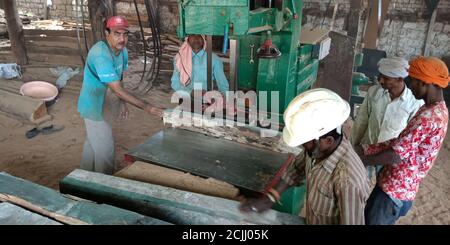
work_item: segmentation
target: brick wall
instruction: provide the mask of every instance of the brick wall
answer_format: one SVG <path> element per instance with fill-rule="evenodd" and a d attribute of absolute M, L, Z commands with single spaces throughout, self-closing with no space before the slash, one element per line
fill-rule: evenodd
<path fill-rule="evenodd" d="M 395 55 L 410 58 L 421 54 L 425 43 L 425 38 L 428 28 L 429 15 L 423 0 L 391 0 L 381 36 L 379 44 L 379 48 L 387 51 L 389 55 Z M 431 55 L 441 57 L 446 56 L 450 56 L 450 0 L 441 0 L 438 6 L 437 16 L 431 43 Z M 304 27 L 320 26 L 323 22 L 324 26 L 328 28 L 334 5 L 334 0 L 332 0 L 326 15 L 324 14 L 330 0 L 304 0 L 304 13 L 307 18 L 307 25 Z M 158 13 L 160 29 L 164 32 L 175 33 L 178 22 L 178 8 L 176 0 L 158 0 Z M 50 17 L 74 20 L 76 15 L 75 6 L 75 0 L 52 0 L 53 4 L 50 10 Z M 20 9 L 32 12 L 36 15 L 40 16 L 44 16 L 44 3 L 47 0 L 17 0 Z M 350 9 L 350 0 L 341 0 L 336 19 L 334 29 L 345 33 L 346 17 Z M 137 20 L 134 6 L 131 0 L 118 0 L 116 7 L 118 13 L 127 16 L 133 21 Z M 146 19 L 146 14 L 145 7 L 142 0 L 138 0 L 138 8 L 144 20 Z M 360 34 L 365 23 L 361 20 L 360 27 Z M 86 17 L 88 16 L 87 9 L 85 9 Z"/>
<path fill-rule="evenodd" d="M 77 15 L 76 6 L 76 0 L 51 0 L 52 4 L 49 10 L 49 18 L 56 18 L 66 20 L 75 20 Z M 45 7 L 48 0 L 17 0 L 19 10 L 26 12 L 31 13 L 36 16 L 41 17 L 45 17 Z M 78 0 L 79 3 L 83 2 L 85 18 L 87 19 L 88 17 L 87 0 Z M 78 13 L 81 19 L 81 6 L 79 6 Z"/>
<path fill-rule="evenodd" d="M 380 36 L 378 49 L 385 50 L 389 56 L 400 56 L 408 59 L 422 54 L 425 44 L 425 40 L 428 30 L 428 26 L 430 15 L 423 0 L 391 0 L 381 36 Z M 450 0 L 441 0 L 438 6 L 436 20 L 431 41 L 430 55 L 440 57 L 450 56 Z M 304 0 L 304 12 L 307 17 L 307 24 L 305 27 L 322 26 L 322 21 L 325 28 L 329 28 L 330 19 L 334 8 L 334 2 L 332 0 L 326 17 L 324 13 L 330 0 Z M 345 33 L 346 17 L 350 8 L 350 0 L 341 0 L 342 5 L 338 9 L 337 17 L 335 21 L 334 30 Z M 364 25 L 363 19 L 360 24 L 360 37 Z M 362 19 L 366 16 L 364 12 Z"/>
<path fill-rule="evenodd" d="M 17 0 L 17 4 L 20 12 L 21 11 L 22 11 L 30 13 L 36 16 L 44 16 L 45 12 L 44 11 L 44 2 L 46 2 L 46 0 Z"/>

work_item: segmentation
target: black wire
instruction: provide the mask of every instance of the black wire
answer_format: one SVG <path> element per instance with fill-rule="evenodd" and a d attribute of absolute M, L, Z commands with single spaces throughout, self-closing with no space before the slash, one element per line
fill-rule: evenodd
<path fill-rule="evenodd" d="M 143 81 L 145 76 L 147 63 L 147 57 L 146 53 L 147 49 L 147 43 L 145 39 L 144 32 L 142 25 L 140 16 L 136 1 L 137 0 L 133 0 L 136 12 L 137 15 L 140 28 L 141 35 L 144 47 L 144 66 L 143 71 L 141 77 L 140 84 Z M 134 87 L 137 88 L 138 86 Z"/>
<path fill-rule="evenodd" d="M 162 53 L 160 36 L 156 21 L 157 19 L 155 13 L 155 9 L 153 3 L 148 0 L 144 1 L 146 8 L 150 27 L 152 31 L 153 47 L 153 51 L 154 55 L 153 59 L 152 66 L 147 76 L 147 84 L 144 88 L 144 92 L 147 93 L 149 92 L 152 86 L 153 81 L 155 81 L 159 74 L 160 64 L 161 60 L 160 58 Z"/>

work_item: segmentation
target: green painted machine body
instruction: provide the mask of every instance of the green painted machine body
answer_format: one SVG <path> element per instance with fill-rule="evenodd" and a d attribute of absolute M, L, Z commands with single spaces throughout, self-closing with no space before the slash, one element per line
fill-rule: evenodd
<path fill-rule="evenodd" d="M 271 108 L 271 98 L 267 101 L 268 111 L 278 114 L 278 121 L 283 122 L 282 116 L 289 103 L 299 94 L 311 88 L 317 78 L 319 62 L 313 54 L 313 45 L 300 43 L 303 0 L 289 0 L 275 1 L 282 5 L 271 8 L 263 8 L 254 3 L 252 11 L 250 0 L 179 0 L 180 24 L 177 30 L 179 38 L 191 34 L 197 34 L 225 36 L 225 28 L 229 28 L 229 37 L 238 41 L 237 78 L 238 90 L 253 90 L 257 92 L 266 91 L 269 95 L 273 92 L 278 91 L 279 103 L 277 108 Z M 294 187 L 282 196 L 282 202 L 287 204 L 275 207 L 277 210 L 294 214 L 298 214 L 302 205 L 305 187 Z M 281 56 L 277 58 L 257 58 L 257 50 L 269 37 L 273 43 L 281 52 Z"/>
<path fill-rule="evenodd" d="M 269 95 L 274 91 L 278 91 L 279 103 L 278 108 L 271 108 L 271 97 L 267 103 L 268 110 L 282 115 L 291 100 L 300 93 L 309 89 L 315 83 L 318 67 L 318 60 L 312 57 L 312 45 L 300 45 L 300 37 L 303 2 L 299 0 L 282 0 L 282 5 L 277 8 L 260 8 L 255 4 L 256 9 L 250 10 L 250 0 L 179 0 L 180 22 L 178 29 L 178 36 L 183 37 L 190 34 L 198 34 L 224 36 L 225 28 L 229 28 L 229 34 L 230 38 L 238 40 L 239 46 L 239 52 L 237 62 L 237 82 L 239 90 L 255 90 L 259 95 L 259 91 L 267 91 Z M 281 52 L 281 56 L 275 59 L 258 58 L 256 54 L 257 50 L 269 36 Z"/>

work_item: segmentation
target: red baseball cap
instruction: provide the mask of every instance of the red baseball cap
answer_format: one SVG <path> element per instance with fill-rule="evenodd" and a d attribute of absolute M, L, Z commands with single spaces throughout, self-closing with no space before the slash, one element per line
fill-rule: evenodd
<path fill-rule="evenodd" d="M 106 24 L 106 28 L 113 29 L 125 29 L 127 30 L 129 26 L 129 24 L 125 17 L 123 16 L 113 16 L 108 19 Z"/>

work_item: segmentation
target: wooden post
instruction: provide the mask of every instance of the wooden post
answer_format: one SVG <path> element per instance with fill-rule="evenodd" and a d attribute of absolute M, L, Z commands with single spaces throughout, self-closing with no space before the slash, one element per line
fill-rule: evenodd
<path fill-rule="evenodd" d="M 428 28 L 428 32 L 425 40 L 425 44 L 423 56 L 429 56 L 430 50 L 430 46 L 432 39 L 433 35 L 433 31 L 435 23 L 437 12 L 437 6 L 433 11 L 431 16 Z"/>
<path fill-rule="evenodd" d="M 347 28 L 347 34 L 348 36 L 356 38 L 357 43 L 359 41 L 358 34 L 359 24 L 363 5 L 362 0 L 351 0 L 350 5 L 350 11 L 348 15 Z"/>
<path fill-rule="evenodd" d="M 95 43 L 105 38 L 104 29 L 105 31 L 105 20 L 115 14 L 114 0 L 88 0 L 89 17 L 91 25 L 93 37 L 93 42 Z"/>
<path fill-rule="evenodd" d="M 373 4 L 368 17 L 368 22 L 367 27 L 364 38 L 364 47 L 367 48 L 376 49 L 378 45 L 379 38 L 382 33 L 382 29 L 384 24 L 384 20 L 391 0 L 378 0 L 372 2 Z"/>
<path fill-rule="evenodd" d="M 18 14 L 16 0 L 11 0 L 9 1 L 3 1 L 4 5 L 4 10 L 7 23 L 9 37 L 11 44 L 11 48 L 13 52 L 16 59 L 16 63 L 20 65 L 25 65 L 29 62 L 26 53 L 24 35 L 22 27 L 22 23 L 20 19 Z"/>
<path fill-rule="evenodd" d="M 334 25 L 337 13 L 338 8 L 340 1 L 341 0 L 336 0 L 335 3 L 333 10 L 332 19 L 331 17 L 330 26 L 330 30 L 333 30 L 334 29 Z"/>

